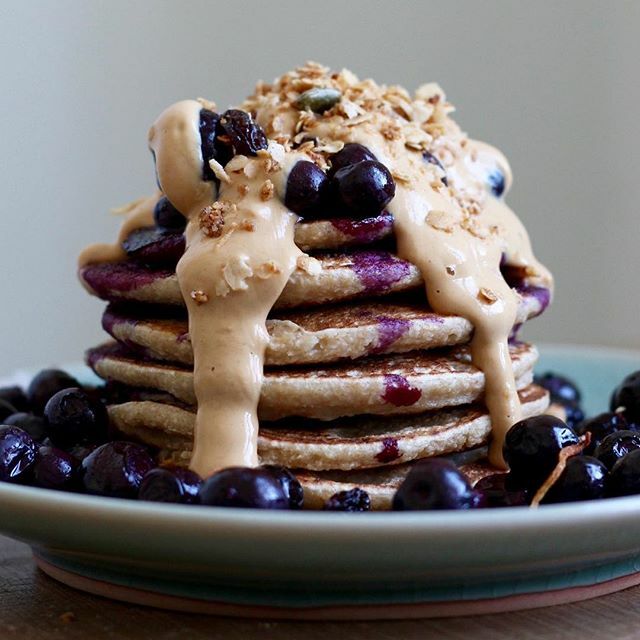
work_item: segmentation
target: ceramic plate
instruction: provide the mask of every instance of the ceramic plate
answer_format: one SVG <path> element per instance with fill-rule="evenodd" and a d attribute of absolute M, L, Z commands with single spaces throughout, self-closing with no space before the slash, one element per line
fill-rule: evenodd
<path fill-rule="evenodd" d="M 640 497 L 548 506 L 536 510 L 517 508 L 463 512 L 349 514 L 314 512 L 267 512 L 142 503 L 85 496 L 0 484 L 0 532 L 31 543 L 38 565 L 53 577 L 84 590 L 139 603 L 185 610 L 266 617 L 305 618 L 371 618 L 454 615 L 533 607 L 591 597 L 640 583 Z M 640 352 L 550 346 L 543 349 L 539 371 L 551 369 L 573 377 L 583 389 L 589 414 L 606 409 L 611 389 L 628 373 L 640 367 Z"/>

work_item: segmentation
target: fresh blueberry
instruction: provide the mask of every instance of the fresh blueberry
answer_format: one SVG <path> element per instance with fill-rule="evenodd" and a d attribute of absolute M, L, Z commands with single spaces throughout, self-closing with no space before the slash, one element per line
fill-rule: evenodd
<path fill-rule="evenodd" d="M 330 157 L 330 163 L 329 176 L 333 177 L 337 171 L 346 167 L 354 165 L 364 161 L 378 161 L 375 156 L 366 146 L 356 143 L 348 143 L 339 151 Z"/>
<path fill-rule="evenodd" d="M 561 420 L 549 415 L 542 415 L 522 420 L 511 427 L 506 435 L 503 450 L 504 458 L 509 465 L 513 479 L 517 484 L 531 490 L 535 490 L 540 487 L 558 463 L 558 455 L 561 449 L 567 446 L 577 444 L 579 440 L 577 434 Z"/>
<path fill-rule="evenodd" d="M 177 467 L 160 467 L 151 470 L 143 477 L 137 497 L 141 500 L 159 502 L 190 504 L 197 503 L 199 499 L 199 489 L 202 481 L 198 475 L 188 469 Z"/>
<path fill-rule="evenodd" d="M 214 173 L 210 167 L 208 161 L 213 158 L 220 162 L 216 145 L 216 137 L 220 118 L 218 114 L 208 109 L 202 109 L 200 112 L 200 118 L 199 127 L 201 142 L 201 150 L 203 161 L 203 169 L 202 176 L 204 181 L 214 181 L 217 179 Z"/>
<path fill-rule="evenodd" d="M 78 489 L 79 484 L 78 479 L 79 464 L 71 455 L 57 448 L 46 446 L 41 446 L 38 451 L 33 472 L 34 484 L 40 487 L 61 490 L 72 491 Z"/>
<path fill-rule="evenodd" d="M 605 487 L 607 475 L 607 469 L 601 461 L 591 456 L 575 456 L 568 459 L 564 470 L 558 479 L 545 496 L 542 503 L 553 503 L 570 502 L 605 498 Z"/>
<path fill-rule="evenodd" d="M 640 449 L 635 449 L 617 461 L 610 472 L 607 483 L 607 495 L 614 497 L 622 496 L 635 495 L 640 493 Z"/>
<path fill-rule="evenodd" d="M 435 510 L 468 509 L 478 507 L 480 495 L 474 491 L 466 478 L 452 462 L 444 459 L 433 458 L 422 460 L 416 463 L 398 489 L 393 498 L 393 509 L 402 511 L 411 510 Z"/>
<path fill-rule="evenodd" d="M 248 156 L 256 156 L 258 151 L 267 148 L 267 139 L 261 127 L 253 121 L 250 114 L 240 110 L 235 109 L 231 109 L 222 114 L 220 121 L 220 128 L 224 136 L 218 138 L 218 142 L 228 143 L 232 147 L 235 154 L 240 154 Z"/>
<path fill-rule="evenodd" d="M 175 266 L 184 253 L 185 247 L 184 229 L 170 229 L 157 226 L 142 227 L 131 232 L 120 244 L 129 257 L 138 260 L 146 265 L 160 264 L 168 266 Z"/>
<path fill-rule="evenodd" d="M 68 448 L 67 451 L 78 463 L 82 463 L 85 458 L 98 448 L 99 445 L 95 443 L 79 443 Z M 54 444 L 47 440 L 44 441 L 48 444 Z"/>
<path fill-rule="evenodd" d="M 0 481 L 20 483 L 18 482 L 26 482 L 30 479 L 37 453 L 37 446 L 28 433 L 16 427 L 6 426 L 0 426 Z"/>
<path fill-rule="evenodd" d="M 620 430 L 604 438 L 594 451 L 594 456 L 600 460 L 610 471 L 617 461 L 625 456 L 630 452 L 640 448 L 640 433 L 627 430 Z"/>
<path fill-rule="evenodd" d="M 448 180 L 446 176 L 446 171 L 440 161 L 436 156 L 431 153 L 427 151 L 423 151 L 423 158 L 427 163 L 432 164 L 438 167 L 442 171 L 441 182 L 446 186 L 448 186 Z"/>
<path fill-rule="evenodd" d="M 304 501 L 304 494 L 302 486 L 294 474 L 290 470 L 285 467 L 276 465 L 265 465 L 263 468 L 269 471 L 280 483 L 289 501 L 289 508 L 293 510 L 298 510 L 302 509 Z"/>
<path fill-rule="evenodd" d="M 0 399 L 7 402 L 17 409 L 17 411 L 29 411 L 29 404 L 25 393 L 19 386 L 8 387 L 0 388 Z"/>
<path fill-rule="evenodd" d="M 29 404 L 33 412 L 38 415 L 42 415 L 46 404 L 51 397 L 56 393 L 61 390 L 72 387 L 80 387 L 79 382 L 64 371 L 53 369 L 47 369 L 39 372 L 32 380 L 28 388 L 26 393 Z"/>
<path fill-rule="evenodd" d="M 352 489 L 339 492 L 331 496 L 325 503 L 323 507 L 324 511 L 360 512 L 371 511 L 371 503 L 369 494 L 365 491 L 359 488 Z"/>
<path fill-rule="evenodd" d="M 292 211 L 302 216 L 308 216 L 318 212 L 329 183 L 327 176 L 315 163 L 308 161 L 298 161 L 291 170 L 287 180 L 285 199 L 285 205 Z"/>
<path fill-rule="evenodd" d="M 395 194 L 395 183 L 388 169 L 381 163 L 374 161 L 364 161 L 353 165 L 347 166 L 337 171 L 334 178 L 340 200 L 349 210 L 352 215 L 363 218 L 377 216 L 392 199 Z"/>
<path fill-rule="evenodd" d="M 577 434 L 581 436 L 588 432 L 592 435 L 590 445 L 583 451 L 587 455 L 592 455 L 597 447 L 604 438 L 620 430 L 624 430 L 628 429 L 628 424 L 624 415 L 620 412 L 616 413 L 603 413 L 582 422 L 576 427 Z"/>
<path fill-rule="evenodd" d="M 47 427 L 45 419 L 43 417 L 23 412 L 19 412 L 11 415 L 2 421 L 5 425 L 17 427 L 27 432 L 35 442 L 41 442 L 46 436 Z"/>
<path fill-rule="evenodd" d="M 509 479 L 509 474 L 501 473 L 484 477 L 475 484 L 474 489 L 484 497 L 484 505 L 487 507 L 497 507 L 524 506 L 529 504 L 530 498 L 529 492 L 524 488 L 511 486 Z"/>
<path fill-rule="evenodd" d="M 48 426 L 48 436 L 56 446 L 65 448 L 81 442 L 103 442 L 107 439 L 108 419 L 106 409 L 102 402 L 89 396 L 84 390 L 77 388 L 70 388 L 57 392 L 47 403 L 45 409 L 45 416 Z"/>
<path fill-rule="evenodd" d="M 636 423 L 640 423 L 640 371 L 636 371 L 626 377 L 618 387 L 614 391 L 611 401 L 611 410 L 613 411 L 623 407 L 625 414 L 630 421 Z"/>
<path fill-rule="evenodd" d="M 563 405 L 565 413 L 565 423 L 570 427 L 575 429 L 579 424 L 585 420 L 585 416 L 584 412 L 582 408 L 579 404 L 571 403 L 567 403 Z"/>
<path fill-rule="evenodd" d="M 17 408 L 13 405 L 7 401 L 0 399 L 0 423 L 5 423 L 6 418 L 16 413 L 17 413 Z"/>
<path fill-rule="evenodd" d="M 502 196 L 505 190 L 506 183 L 505 182 L 505 177 L 502 171 L 497 168 L 489 174 L 487 178 L 488 185 L 493 195 L 498 198 Z"/>
<path fill-rule="evenodd" d="M 579 404 L 581 400 L 581 393 L 576 384 L 568 378 L 553 372 L 547 372 L 541 376 L 535 378 L 536 383 L 549 391 L 552 401 L 562 404 L 570 403 Z"/>
<path fill-rule="evenodd" d="M 137 497 L 140 484 L 143 478 L 155 465 L 146 448 L 138 444 L 125 441 L 113 441 L 102 445 L 96 449 L 84 459 L 81 466 L 82 480 L 84 488 L 88 493 L 98 495 L 125 498 L 133 498 Z"/>
<path fill-rule="evenodd" d="M 237 467 L 229 467 L 218 472 L 204 481 L 200 490 L 200 498 L 201 504 L 215 506 L 285 510 L 289 508 L 289 499 L 280 481 L 268 470 L 259 468 Z"/>
<path fill-rule="evenodd" d="M 173 205 L 165 195 L 159 199 L 154 208 L 154 221 L 157 227 L 169 230 L 180 230 L 185 228 L 186 224 L 186 219 Z"/>

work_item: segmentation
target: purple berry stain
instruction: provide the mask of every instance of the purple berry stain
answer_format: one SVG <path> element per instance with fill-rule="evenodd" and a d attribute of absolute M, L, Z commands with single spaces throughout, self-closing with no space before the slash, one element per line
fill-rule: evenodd
<path fill-rule="evenodd" d="M 351 257 L 353 270 L 361 282 L 366 292 L 372 294 L 384 292 L 393 284 L 407 277 L 410 272 L 410 265 L 386 252 L 380 251 L 354 253 Z"/>
<path fill-rule="evenodd" d="M 509 333 L 508 341 L 510 345 L 515 345 L 520 343 L 519 336 L 520 329 L 522 328 L 522 323 L 516 323 L 512 329 L 510 335 Z"/>
<path fill-rule="evenodd" d="M 389 374 L 384 376 L 385 393 L 381 396 L 385 401 L 396 406 L 410 406 L 416 403 L 420 398 L 422 394 L 421 390 L 411 386 L 408 380 L 403 376 L 396 374 Z"/>
<path fill-rule="evenodd" d="M 401 457 L 402 453 L 399 451 L 398 442 L 395 438 L 390 437 L 384 439 L 382 443 L 382 450 L 374 458 L 381 463 L 389 463 Z"/>
<path fill-rule="evenodd" d="M 377 316 L 376 320 L 378 324 L 378 343 L 374 348 L 370 350 L 370 353 L 375 354 L 381 353 L 385 351 L 408 331 L 411 325 L 411 321 L 387 316 Z"/>
<path fill-rule="evenodd" d="M 539 303 L 541 308 L 539 313 L 542 313 L 549 306 L 551 298 L 550 290 L 544 287 L 528 285 L 517 286 L 517 290 L 523 297 L 534 297 Z"/>
<path fill-rule="evenodd" d="M 386 236 L 393 229 L 393 216 L 387 211 L 383 211 L 379 216 L 360 220 L 349 218 L 339 218 L 331 220 L 331 224 L 344 235 L 353 239 L 359 243 L 366 244 L 379 240 Z"/>
<path fill-rule="evenodd" d="M 82 269 L 82 276 L 89 286 L 100 298 L 108 299 L 119 293 L 129 292 L 154 283 L 159 280 L 168 278 L 175 274 L 173 270 L 162 269 L 152 270 L 145 266 L 130 262 L 111 263 L 91 265 Z"/>

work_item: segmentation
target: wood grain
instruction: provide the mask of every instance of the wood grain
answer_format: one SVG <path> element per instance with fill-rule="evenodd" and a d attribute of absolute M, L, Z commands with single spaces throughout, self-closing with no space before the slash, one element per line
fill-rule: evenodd
<path fill-rule="evenodd" d="M 386 622 L 326 623 L 249 621 L 167 612 L 115 602 L 78 592 L 55 582 L 38 571 L 33 564 L 29 547 L 0 536 L 0 636 L 2 640 L 14 638 L 23 640 L 48 639 L 82 640 L 89 638 L 159 640 L 198 640 L 202 639 L 275 640 L 301 638 L 306 640 L 347 639 L 387 640 L 399 638 L 437 638 L 445 640 L 500 640 L 514 638 L 519 640 L 588 639 L 640 638 L 640 586 L 595 600 L 569 605 L 505 614 L 433 620 Z"/>

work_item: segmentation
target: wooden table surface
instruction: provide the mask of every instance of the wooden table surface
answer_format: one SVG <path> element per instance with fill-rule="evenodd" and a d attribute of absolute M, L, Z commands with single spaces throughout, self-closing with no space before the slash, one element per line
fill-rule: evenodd
<path fill-rule="evenodd" d="M 372 640 L 431 637 L 448 640 L 556 639 L 581 640 L 591 638 L 602 640 L 640 638 L 640 587 L 581 603 L 513 613 L 448 619 L 386 622 L 325 623 L 253 621 L 169 612 L 125 604 L 82 593 L 55 582 L 36 569 L 27 546 L 0 536 L 0 639 L 108 639 L 127 638 L 162 640 L 236 639 L 249 640 L 273 640 L 301 638 L 308 640 L 339 640 L 357 638 Z"/>

